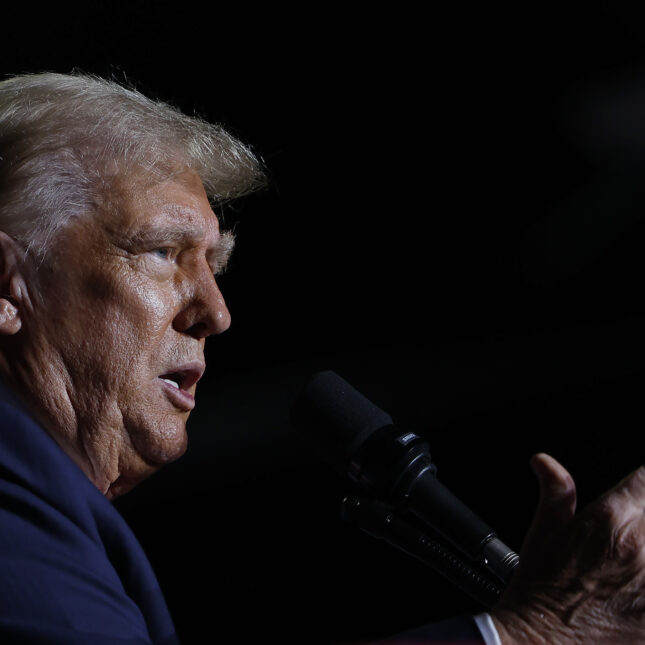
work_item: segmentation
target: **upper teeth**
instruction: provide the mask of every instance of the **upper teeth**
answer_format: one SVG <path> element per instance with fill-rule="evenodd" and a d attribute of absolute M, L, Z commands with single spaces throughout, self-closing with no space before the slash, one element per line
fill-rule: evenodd
<path fill-rule="evenodd" d="M 178 389 L 179 389 L 179 384 L 173 380 L 166 378 L 161 379 L 163 380 Z"/>

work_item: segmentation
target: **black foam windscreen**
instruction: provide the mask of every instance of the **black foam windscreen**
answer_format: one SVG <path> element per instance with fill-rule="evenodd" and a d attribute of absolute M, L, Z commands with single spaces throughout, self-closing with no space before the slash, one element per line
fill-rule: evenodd
<path fill-rule="evenodd" d="M 357 450 L 368 437 L 377 430 L 393 424 L 392 417 L 365 397 L 334 371 L 323 371 L 315 374 L 306 385 L 296 400 L 292 408 L 291 422 L 295 429 L 306 434 L 319 448 L 328 462 L 343 475 L 347 473 L 348 463 Z"/>

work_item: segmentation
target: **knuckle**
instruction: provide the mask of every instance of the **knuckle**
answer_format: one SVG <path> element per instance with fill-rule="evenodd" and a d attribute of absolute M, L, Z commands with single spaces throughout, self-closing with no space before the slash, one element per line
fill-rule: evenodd
<path fill-rule="evenodd" d="M 640 521 L 620 505 L 608 500 L 602 500 L 595 505 L 583 525 L 583 538 L 586 544 L 585 552 L 590 556 L 602 557 L 603 552 L 608 559 L 614 562 L 631 562 L 642 554 L 644 534 L 640 527 Z"/>
<path fill-rule="evenodd" d="M 642 534 L 633 527 L 633 521 L 614 528 L 611 536 L 609 556 L 616 561 L 629 563 L 641 558 L 642 550 Z"/>

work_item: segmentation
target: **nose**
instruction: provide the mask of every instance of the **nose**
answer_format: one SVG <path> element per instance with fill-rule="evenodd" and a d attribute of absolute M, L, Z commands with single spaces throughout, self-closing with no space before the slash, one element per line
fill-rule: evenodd
<path fill-rule="evenodd" d="M 193 282 L 191 292 L 180 312 L 176 316 L 173 322 L 173 327 L 178 331 L 199 339 L 226 331 L 231 323 L 231 317 L 222 294 L 213 275 L 209 271 L 207 275 L 200 276 L 199 280 Z"/>

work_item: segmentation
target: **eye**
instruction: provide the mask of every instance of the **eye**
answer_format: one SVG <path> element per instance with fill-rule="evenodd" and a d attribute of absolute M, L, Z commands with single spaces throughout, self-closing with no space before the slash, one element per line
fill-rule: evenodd
<path fill-rule="evenodd" d="M 155 256 L 161 259 L 167 259 L 165 260 L 171 259 L 172 255 L 172 249 L 169 247 L 161 247 L 155 249 L 151 251 Z"/>

